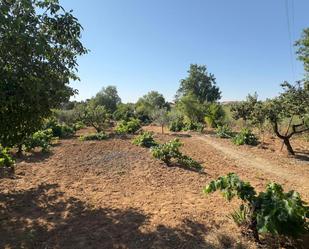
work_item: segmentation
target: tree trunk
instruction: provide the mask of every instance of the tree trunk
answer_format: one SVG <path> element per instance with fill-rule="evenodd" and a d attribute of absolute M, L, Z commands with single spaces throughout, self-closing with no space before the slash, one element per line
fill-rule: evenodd
<path fill-rule="evenodd" d="M 164 134 L 164 124 L 163 126 L 162 124 L 161 129 L 162 134 Z"/>
<path fill-rule="evenodd" d="M 295 153 L 291 145 L 288 137 L 285 137 L 284 136 L 283 141 L 287 148 L 289 154 L 291 155 L 295 155 Z"/>
<path fill-rule="evenodd" d="M 21 158 L 22 156 L 22 144 L 19 144 L 18 146 L 17 157 Z"/>

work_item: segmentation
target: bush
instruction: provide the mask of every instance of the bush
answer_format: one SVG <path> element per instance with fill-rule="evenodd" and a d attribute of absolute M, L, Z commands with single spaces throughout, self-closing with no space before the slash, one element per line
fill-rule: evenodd
<path fill-rule="evenodd" d="M 229 173 L 228 175 L 220 177 L 206 186 L 203 191 L 207 194 L 220 190 L 223 194 L 225 198 L 229 201 L 236 196 L 240 198 L 243 202 L 238 212 L 232 215 L 233 219 L 239 223 L 240 225 L 247 225 L 247 229 L 252 230 L 254 236 L 257 241 L 259 241 L 259 233 L 269 233 L 275 235 L 280 235 L 292 237 L 296 237 L 309 231 L 309 224 L 307 220 L 309 213 L 309 208 L 301 199 L 300 194 L 294 191 L 284 192 L 280 184 L 272 183 L 268 184 L 265 192 L 261 192 L 257 194 L 253 187 L 247 182 L 241 181 L 235 173 Z M 242 221 L 248 221 L 248 224 L 242 224 Z"/>
<path fill-rule="evenodd" d="M 143 133 L 135 137 L 133 141 L 131 142 L 135 145 L 136 145 L 148 148 L 152 147 L 157 145 L 153 137 L 153 133 L 149 132 L 143 132 Z"/>
<path fill-rule="evenodd" d="M 81 141 L 96 140 L 104 140 L 108 138 L 108 135 L 106 133 L 102 132 L 98 133 L 96 133 L 83 135 L 79 137 L 80 142 Z"/>
<path fill-rule="evenodd" d="M 222 124 L 225 118 L 225 113 L 221 105 L 216 103 L 213 103 L 209 104 L 206 111 L 206 115 L 204 119 L 208 126 L 208 127 L 213 128 L 215 128 Z"/>
<path fill-rule="evenodd" d="M 41 147 L 42 151 L 45 152 L 49 151 L 50 146 L 53 138 L 53 133 L 52 129 L 48 129 L 44 130 L 41 130 L 36 132 L 31 136 L 27 138 L 24 144 L 27 152 L 28 151 L 37 147 Z"/>
<path fill-rule="evenodd" d="M 204 128 L 204 125 L 203 124 L 198 122 L 194 122 L 188 121 L 189 122 L 185 122 L 185 125 L 183 129 L 185 131 L 195 131 L 202 132 Z"/>
<path fill-rule="evenodd" d="M 216 135 L 220 137 L 221 138 L 233 138 L 235 134 L 234 133 L 228 125 L 224 125 L 222 126 L 218 126 L 218 128 L 216 130 Z"/>
<path fill-rule="evenodd" d="M 180 119 L 176 119 L 170 122 L 169 126 L 169 130 L 174 132 L 178 132 L 183 130 L 184 128 L 183 118 L 178 118 Z"/>
<path fill-rule="evenodd" d="M 238 145 L 242 145 L 246 144 L 248 145 L 252 145 L 254 146 L 258 144 L 258 140 L 256 136 L 252 133 L 252 131 L 246 128 L 243 128 L 240 133 L 235 136 L 232 141 L 233 141 L 234 144 Z"/>
<path fill-rule="evenodd" d="M 137 119 L 131 119 L 130 121 L 126 121 L 124 120 L 118 123 L 115 129 L 116 133 L 119 134 L 133 134 L 141 128 L 140 121 Z"/>
<path fill-rule="evenodd" d="M 178 138 L 173 140 L 160 145 L 153 147 L 152 146 L 151 152 L 152 150 L 152 155 L 156 158 L 161 160 L 169 166 L 171 163 L 172 159 L 176 160 L 177 162 L 178 163 L 185 167 L 192 168 L 192 169 L 201 170 L 202 166 L 197 162 L 188 156 L 182 154 L 179 150 L 179 149 L 182 145 Z"/>
<path fill-rule="evenodd" d="M 0 175 L 4 175 L 9 171 L 15 170 L 14 169 L 14 161 L 10 155 L 9 156 L 8 149 L 3 147 L 2 146 L 0 143 Z"/>
<path fill-rule="evenodd" d="M 44 125 L 43 128 L 44 130 L 49 129 L 51 129 L 53 134 L 53 137 L 65 138 L 73 136 L 75 134 L 75 130 L 74 127 L 71 127 L 65 124 L 60 124 L 56 119 L 52 118 L 46 120 Z"/>
<path fill-rule="evenodd" d="M 161 160 L 168 165 L 170 165 L 173 158 L 179 158 L 181 157 L 181 153 L 179 150 L 179 149 L 182 145 L 178 138 L 173 140 L 159 145 L 152 148 L 151 150 L 154 157 Z"/>
<path fill-rule="evenodd" d="M 76 131 L 80 130 L 81 129 L 86 128 L 86 126 L 83 122 L 79 121 L 75 123 L 74 123 L 72 128 Z"/>
<path fill-rule="evenodd" d="M 9 156 L 8 149 L 3 147 L 2 146 L 0 143 L 0 167 L 12 167 L 14 163 L 14 161 L 10 155 Z"/>

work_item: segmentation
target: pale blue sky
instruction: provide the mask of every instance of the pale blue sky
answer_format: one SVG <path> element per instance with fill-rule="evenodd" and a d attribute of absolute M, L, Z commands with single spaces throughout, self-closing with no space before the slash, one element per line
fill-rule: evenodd
<path fill-rule="evenodd" d="M 123 102 L 132 102 L 151 90 L 156 90 L 162 93 L 168 100 L 172 100 L 179 85 L 179 80 L 186 77 L 190 63 L 206 64 L 210 72 L 216 76 L 218 84 L 222 92 L 222 100 L 234 100 L 243 99 L 248 93 L 257 91 L 261 98 L 271 97 L 276 95 L 280 90 L 279 84 L 285 80 L 291 81 L 302 78 L 303 68 L 293 53 L 293 63 L 296 71 L 293 76 L 286 10 L 285 4 L 288 4 L 290 27 L 293 42 L 300 37 L 302 29 L 309 26 L 309 0 L 286 0 L 257 0 L 253 1 L 243 0 L 166 0 L 61 0 L 62 5 L 67 9 L 73 9 L 75 15 L 83 26 L 84 30 L 82 39 L 86 47 L 92 51 L 79 59 L 79 74 L 81 81 L 71 85 L 79 90 L 79 94 L 76 98 L 80 100 L 91 97 L 103 87 L 109 85 L 116 85 Z"/>

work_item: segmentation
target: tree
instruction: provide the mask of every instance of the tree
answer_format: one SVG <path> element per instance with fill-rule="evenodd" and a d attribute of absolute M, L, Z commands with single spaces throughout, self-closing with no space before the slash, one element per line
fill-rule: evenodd
<path fill-rule="evenodd" d="M 247 120 L 251 119 L 252 114 L 254 110 L 255 106 L 258 102 L 258 97 L 257 93 L 252 94 L 254 95 L 250 95 L 250 94 L 247 96 L 245 101 L 243 101 L 236 103 L 232 105 L 231 110 L 233 118 L 237 120 L 239 119 L 243 119 L 247 125 Z"/>
<path fill-rule="evenodd" d="M 151 119 L 152 112 L 156 110 L 157 109 L 165 108 L 169 109 L 169 105 L 168 104 L 165 100 L 164 96 L 156 91 L 151 91 L 145 95 L 138 100 L 136 104 L 136 112 L 140 118 L 143 122 Z"/>
<path fill-rule="evenodd" d="M 154 123 L 155 123 L 161 126 L 161 131 L 163 135 L 164 133 L 164 126 L 168 125 L 169 123 L 169 117 L 168 112 L 165 107 L 160 109 L 154 110 L 151 116 Z"/>
<path fill-rule="evenodd" d="M 178 99 L 184 96 L 191 95 L 195 97 L 200 103 L 209 102 L 215 102 L 221 98 L 221 93 L 216 85 L 216 80 L 213 74 L 207 72 L 207 67 L 204 65 L 191 64 L 188 73 L 189 73 L 188 77 L 180 81 L 180 87 L 177 92 L 176 99 Z"/>
<path fill-rule="evenodd" d="M 90 101 L 87 105 L 80 105 L 77 107 L 79 115 L 81 121 L 87 125 L 91 126 L 95 128 L 97 132 L 101 132 L 103 131 L 111 125 L 110 120 L 110 115 L 109 113 L 104 106 L 98 105 L 95 104 L 94 101 Z"/>
<path fill-rule="evenodd" d="M 105 88 L 103 87 L 101 91 L 98 92 L 94 98 L 94 101 L 95 105 L 105 106 L 103 107 L 107 108 L 105 109 L 111 113 L 115 112 L 117 108 L 117 105 L 121 103 L 121 100 L 119 96 L 118 95 L 117 88 L 114 86 L 108 86 Z"/>
<path fill-rule="evenodd" d="M 285 82 L 281 85 L 285 91 L 279 95 L 281 96 L 271 100 L 268 100 L 265 104 L 266 116 L 272 125 L 275 134 L 282 140 L 286 146 L 289 153 L 290 154 L 294 155 L 295 153 L 290 143 L 291 137 L 296 134 L 300 134 L 309 131 L 309 124 L 308 120 L 309 110 L 309 89 L 308 82 L 298 82 L 294 85 L 289 84 L 288 82 Z M 288 128 L 286 132 L 282 133 L 280 129 L 280 124 L 282 124 L 286 119 L 290 119 L 290 123 Z"/>
<path fill-rule="evenodd" d="M 188 119 L 189 119 L 190 122 L 203 122 L 204 117 L 206 112 L 206 106 L 200 103 L 194 96 L 190 94 L 191 95 L 186 95 L 182 97 L 178 100 L 176 104 L 176 108 Z"/>
<path fill-rule="evenodd" d="M 78 79 L 76 74 L 77 56 L 87 53 L 87 49 L 82 44 L 80 40 L 82 28 L 77 19 L 72 15 L 72 11 L 68 12 L 63 9 L 56 0 L 45 1 L 41 0 L 22 0 L 0 1 L 0 121 L 0 142 L 5 146 L 13 146 L 18 145 L 20 152 L 23 141 L 29 136 L 40 128 L 43 118 L 49 116 L 52 108 L 56 108 L 69 99 L 76 91 L 69 87 L 69 81 Z"/>
<path fill-rule="evenodd" d="M 134 104 L 130 103 L 125 103 L 127 104 L 121 103 L 117 105 L 117 109 L 116 110 L 113 114 L 113 118 L 118 121 L 123 120 L 128 121 L 133 118 L 136 118 Z"/>
<path fill-rule="evenodd" d="M 309 28 L 307 28 L 303 30 L 303 32 L 302 36 L 300 40 L 296 41 L 295 45 L 299 48 L 298 49 L 296 53 L 298 54 L 298 59 L 303 62 L 305 71 L 307 72 L 307 78 L 309 78 Z"/>

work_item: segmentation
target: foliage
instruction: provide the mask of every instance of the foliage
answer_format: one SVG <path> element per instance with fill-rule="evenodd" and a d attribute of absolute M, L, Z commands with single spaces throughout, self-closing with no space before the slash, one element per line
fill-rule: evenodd
<path fill-rule="evenodd" d="M 53 130 L 51 129 L 48 129 L 44 130 L 40 130 L 36 132 L 29 137 L 25 140 L 24 145 L 27 151 L 29 151 L 37 147 L 41 147 L 43 153 L 44 152 L 48 152 L 53 138 Z"/>
<path fill-rule="evenodd" d="M 271 124 L 273 128 L 274 133 L 281 139 L 282 139 L 287 148 L 289 153 L 294 155 L 295 154 L 289 140 L 293 135 L 302 133 L 309 132 L 309 124 L 307 120 L 309 111 L 309 86 L 308 82 L 298 82 L 294 85 L 289 84 L 288 82 L 284 82 L 282 85 L 284 92 L 280 94 L 280 96 L 271 100 L 267 100 L 265 103 L 265 115 L 267 119 Z M 286 119 L 290 119 L 290 124 L 285 134 L 280 131 L 280 126 Z"/>
<path fill-rule="evenodd" d="M 169 121 L 169 117 L 168 112 L 165 107 L 160 109 L 157 109 L 152 112 L 151 116 L 154 123 L 161 126 L 162 134 L 164 133 L 164 126 L 168 125 Z"/>
<path fill-rule="evenodd" d="M 176 98 L 178 99 L 184 96 L 192 95 L 199 103 L 209 102 L 213 102 L 218 100 L 222 97 L 218 87 L 216 85 L 216 80 L 213 74 L 207 72 L 207 69 L 205 65 L 191 64 L 188 73 L 188 77 L 180 81 L 180 86 L 177 92 Z"/>
<path fill-rule="evenodd" d="M 157 144 L 154 139 L 153 137 L 153 133 L 149 132 L 146 131 L 139 135 L 135 137 L 133 141 L 131 142 L 135 145 L 136 145 L 148 148 L 155 146 L 157 146 Z"/>
<path fill-rule="evenodd" d="M 124 120 L 119 122 L 116 127 L 115 130 L 117 134 L 133 134 L 138 131 L 141 127 L 140 122 L 138 119 L 132 119 L 128 121 L 126 121 Z"/>
<path fill-rule="evenodd" d="M 81 121 L 77 121 L 77 122 L 73 124 L 73 128 L 76 132 L 77 131 L 86 127 L 84 123 Z"/>
<path fill-rule="evenodd" d="M 216 103 L 212 103 L 207 106 L 205 121 L 209 127 L 214 128 L 215 128 L 223 124 L 225 116 L 225 113 L 221 105 Z"/>
<path fill-rule="evenodd" d="M 220 190 L 225 198 L 230 201 L 234 197 L 236 196 L 242 200 L 245 207 L 241 206 L 240 210 L 247 209 L 244 218 L 249 220 L 248 228 L 252 230 L 256 239 L 259 240 L 259 236 L 258 233 L 270 233 L 274 235 L 282 235 L 295 237 L 303 233 L 308 232 L 309 224 L 306 219 L 308 218 L 309 212 L 309 208 L 301 199 L 300 195 L 296 191 L 283 192 L 283 188 L 279 184 L 273 183 L 268 184 L 265 192 L 261 192 L 257 194 L 253 187 L 247 182 L 241 181 L 235 173 L 229 173 L 228 175 L 219 177 L 218 179 L 209 183 L 203 190 L 205 194 L 208 194 Z M 239 220 L 243 218 L 235 217 Z"/>
<path fill-rule="evenodd" d="M 98 132 L 100 133 L 95 133 L 91 134 L 81 135 L 79 138 L 80 141 L 97 140 L 104 140 L 108 138 L 109 137 L 106 133 L 102 132 Z"/>
<path fill-rule="evenodd" d="M 136 113 L 140 120 L 145 123 L 152 121 L 152 117 L 151 119 L 152 114 L 155 110 L 164 108 L 169 109 L 169 105 L 165 100 L 165 99 L 162 94 L 159 93 L 155 91 L 151 91 L 145 95 L 138 100 L 136 104 Z"/>
<path fill-rule="evenodd" d="M 58 1 L 25 0 L 23 1 L 0 1 L 0 8 L 0 97 L 0 142 L 5 146 L 13 146 L 18 145 L 20 149 L 24 139 L 41 127 L 42 119 L 48 117 L 51 113 L 51 109 L 59 107 L 62 103 L 67 101 L 76 91 L 69 87 L 70 80 L 76 80 L 77 56 L 87 53 L 80 40 L 82 28 L 78 21 L 73 15 L 71 11 L 67 12 L 59 5 Z"/>
<path fill-rule="evenodd" d="M 105 129 L 109 127 L 111 125 L 110 120 L 110 115 L 104 106 L 96 105 L 95 105 L 94 101 L 91 101 L 86 104 L 82 104 L 77 107 L 78 108 L 79 118 L 84 124 L 91 126 L 95 128 L 97 132 L 101 132 Z"/>
<path fill-rule="evenodd" d="M 0 168 L 12 168 L 14 164 L 14 161 L 10 155 L 9 156 L 8 150 L 9 149 L 5 148 L 0 144 Z"/>
<path fill-rule="evenodd" d="M 152 148 L 151 150 L 154 157 L 161 160 L 168 165 L 172 164 L 171 163 L 171 160 L 175 158 L 180 158 L 182 154 L 181 153 L 179 150 L 179 149 L 182 145 L 182 143 L 177 138 L 175 139 L 170 141 L 163 144 L 161 144 Z"/>
<path fill-rule="evenodd" d="M 183 118 L 179 118 L 179 119 L 172 120 L 169 124 L 169 130 L 174 132 L 178 132 L 183 130 L 185 125 L 184 126 Z"/>
<path fill-rule="evenodd" d="M 160 144 L 156 146 L 151 148 L 152 155 L 156 158 L 159 159 L 165 163 L 169 166 L 174 158 L 180 165 L 197 170 L 201 170 L 202 166 L 197 162 L 191 158 L 187 156 L 182 154 L 179 149 L 182 145 L 182 143 L 177 138 L 175 139 L 170 141 L 163 144 Z"/>
<path fill-rule="evenodd" d="M 254 112 L 254 108 L 255 106 L 258 102 L 258 95 L 255 93 L 254 95 L 250 95 L 250 94 L 247 96 L 245 101 L 239 102 L 236 103 L 231 106 L 232 117 L 237 120 L 239 119 L 243 119 L 245 121 L 250 120 L 251 118 L 252 113 Z"/>
<path fill-rule="evenodd" d="M 106 112 L 112 113 L 116 111 L 117 107 L 117 105 L 121 103 L 121 100 L 118 94 L 117 90 L 115 86 L 108 86 L 105 88 L 101 88 L 103 89 L 96 94 L 96 96 L 91 100 L 93 101 L 95 106 L 102 106 L 108 111 Z"/>
<path fill-rule="evenodd" d="M 52 117 L 55 117 L 58 122 L 60 123 L 64 123 L 71 126 L 72 125 L 78 121 L 78 117 L 76 112 L 75 109 L 66 110 L 62 109 L 55 109 L 54 108 Z"/>
<path fill-rule="evenodd" d="M 128 121 L 133 118 L 136 118 L 135 109 L 134 104 L 129 103 L 127 104 L 121 103 L 117 105 L 117 109 L 116 110 L 113 114 L 113 118 L 118 121 L 123 120 Z"/>
<path fill-rule="evenodd" d="M 175 132 L 177 132 L 183 130 L 184 126 L 184 117 L 182 113 L 178 110 L 175 108 L 173 108 L 169 113 L 169 130 Z"/>
<path fill-rule="evenodd" d="M 203 124 L 199 122 L 197 122 L 185 121 L 183 129 L 185 131 L 195 131 L 202 132 L 204 128 L 204 124 Z"/>
<path fill-rule="evenodd" d="M 218 126 L 218 128 L 216 130 L 216 135 L 220 137 L 221 138 L 233 138 L 235 134 L 234 133 L 231 128 L 227 125 L 225 124 L 226 125 Z"/>
<path fill-rule="evenodd" d="M 258 140 L 256 136 L 253 134 L 251 130 L 247 128 L 243 128 L 232 140 L 234 144 L 239 145 L 244 145 L 244 144 L 248 145 L 252 145 L 254 146 L 258 144 Z"/>
<path fill-rule="evenodd" d="M 65 124 L 59 124 L 55 118 L 50 118 L 46 120 L 43 126 L 43 128 L 44 130 L 51 129 L 53 134 L 53 137 L 65 138 L 73 136 L 75 133 L 75 129 Z"/>
<path fill-rule="evenodd" d="M 303 62 L 305 71 L 307 72 L 307 80 L 309 76 L 308 74 L 309 72 L 309 28 L 307 28 L 303 30 L 302 37 L 294 44 L 296 45 L 298 49 L 297 51 L 298 59 Z"/>
<path fill-rule="evenodd" d="M 181 112 L 186 118 L 189 121 L 193 123 L 199 122 L 203 122 L 203 121 L 206 111 L 205 105 L 200 103 L 193 95 L 186 95 L 177 100 L 176 105 L 177 110 Z"/>

